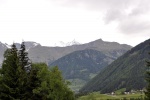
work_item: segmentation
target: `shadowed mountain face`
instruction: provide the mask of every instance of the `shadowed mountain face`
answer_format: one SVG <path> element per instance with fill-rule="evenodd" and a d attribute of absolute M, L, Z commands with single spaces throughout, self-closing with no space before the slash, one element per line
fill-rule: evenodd
<path fill-rule="evenodd" d="M 115 60 L 115 59 L 108 56 L 104 54 L 99 51 L 90 49 L 88 49 L 86 50 L 76 51 L 61 58 L 57 60 L 50 64 L 48 65 L 53 66 L 58 66 L 61 71 L 62 71 L 65 78 L 68 79 L 76 78 L 80 78 L 84 80 L 89 80 L 90 78 L 90 74 L 95 74 L 101 70 L 101 69 L 109 64 L 113 61 Z"/>
<path fill-rule="evenodd" d="M 116 59 L 112 57 L 110 57 L 99 51 L 90 49 L 87 49 L 85 50 L 76 51 L 65 56 L 57 60 L 50 64 L 48 65 L 51 66 L 59 66 L 57 67 L 61 70 L 64 77 L 66 79 L 70 81 L 71 81 L 71 83 L 75 85 L 74 88 L 71 88 L 75 91 L 78 91 L 80 88 L 81 87 L 92 78 L 96 75 L 97 75 L 99 71 L 109 64 Z"/>
<path fill-rule="evenodd" d="M 146 69 L 146 60 L 150 59 L 150 55 L 147 53 L 150 52 L 150 47 L 149 42 L 150 44 L 150 39 L 146 41 L 138 45 L 130 50 L 122 56 L 120 57 L 108 66 L 104 68 L 101 72 L 86 84 L 80 91 L 81 92 L 102 91 L 100 92 L 104 93 L 111 92 L 122 88 L 126 88 L 127 92 L 128 91 L 132 89 L 143 89 L 146 85 L 146 83 L 144 77 Z"/>

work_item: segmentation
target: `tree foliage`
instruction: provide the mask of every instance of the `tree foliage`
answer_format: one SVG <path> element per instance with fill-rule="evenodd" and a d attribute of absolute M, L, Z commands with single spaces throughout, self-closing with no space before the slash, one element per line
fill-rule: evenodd
<path fill-rule="evenodd" d="M 19 81 L 20 78 L 19 73 L 19 60 L 17 56 L 17 49 L 15 45 L 13 44 L 11 49 L 6 50 L 4 54 L 4 62 L 3 60 L 2 68 L 0 72 L 0 98 L 5 100 L 5 99 L 9 100 L 10 99 L 18 99 L 18 97 L 20 97 Z"/>
<path fill-rule="evenodd" d="M 47 65 L 43 63 L 40 63 L 32 64 L 27 55 L 27 51 L 26 53 L 24 42 L 23 44 L 22 42 L 20 50 L 18 51 L 15 45 L 13 44 L 11 49 L 6 50 L 4 56 L 4 60 L 2 66 L 2 67 L 0 70 L 0 99 L 5 100 L 12 100 L 16 99 L 20 100 L 74 100 L 74 95 L 72 91 L 68 88 L 68 82 L 66 82 L 63 78 L 61 73 L 58 68 L 59 67 L 55 67 L 51 69 L 49 69 Z"/>
<path fill-rule="evenodd" d="M 147 67 L 146 76 L 146 80 L 148 84 L 146 88 L 146 93 L 145 91 L 146 99 L 149 100 L 150 100 L 150 61 L 146 61 L 147 63 Z M 149 54 L 150 54 L 150 53 L 149 52 Z"/>
<path fill-rule="evenodd" d="M 23 41 L 22 43 L 18 53 L 19 58 L 19 62 L 23 70 L 27 70 L 25 71 L 29 72 L 31 68 L 31 61 L 28 57 L 28 53 L 26 51 L 25 45 Z"/>
<path fill-rule="evenodd" d="M 36 97 L 37 97 L 41 99 L 56 100 L 74 100 L 74 96 L 72 91 L 67 87 L 67 83 L 62 77 L 61 73 L 58 69 L 58 67 L 55 67 L 51 69 L 49 69 L 47 65 L 43 63 L 38 63 L 40 64 L 34 64 L 33 66 L 34 72 L 36 72 L 37 76 L 35 79 L 37 83 L 36 83 L 33 85 L 37 85 L 36 88 L 33 89 L 33 93 L 36 99 Z M 36 84 L 39 83 L 41 84 Z M 36 68 L 36 71 L 35 70 Z"/>

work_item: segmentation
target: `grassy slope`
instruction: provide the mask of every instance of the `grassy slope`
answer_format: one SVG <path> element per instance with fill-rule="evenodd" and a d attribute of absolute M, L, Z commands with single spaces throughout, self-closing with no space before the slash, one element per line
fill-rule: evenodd
<path fill-rule="evenodd" d="M 94 93 L 84 96 L 82 96 L 76 100 L 109 100 L 107 99 L 111 100 L 118 99 L 118 100 L 122 99 L 126 99 L 124 98 L 129 99 L 134 98 L 135 99 L 140 98 L 138 99 L 144 98 L 144 94 L 136 93 L 138 94 L 121 95 L 111 95 L 101 94 L 97 92 L 95 93 Z"/>

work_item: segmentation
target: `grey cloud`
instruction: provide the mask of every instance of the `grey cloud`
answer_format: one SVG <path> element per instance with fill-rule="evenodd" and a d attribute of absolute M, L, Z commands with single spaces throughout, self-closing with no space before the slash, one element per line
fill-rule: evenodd
<path fill-rule="evenodd" d="M 128 6 L 132 4 L 132 2 L 130 1 L 137 1 L 139 0 L 55 0 L 53 1 L 61 2 L 63 4 L 69 5 L 73 6 L 71 5 L 77 6 L 78 4 L 82 4 L 86 6 L 87 7 L 89 8 L 87 9 L 91 9 L 98 10 L 96 9 L 102 10 L 106 10 L 112 8 L 110 9 L 114 8 L 118 9 L 119 7 L 119 9 L 128 7 Z"/>
<path fill-rule="evenodd" d="M 137 6 L 137 7 L 133 9 L 131 13 L 128 15 L 135 16 L 149 12 L 150 8 L 149 3 L 150 5 L 150 1 L 148 0 L 141 0 Z"/>
<path fill-rule="evenodd" d="M 130 20 L 127 20 L 120 23 L 119 28 L 122 33 L 129 34 L 139 34 L 150 33 L 150 22 L 148 21 L 136 21 L 139 19 L 134 19 Z"/>
<path fill-rule="evenodd" d="M 150 5 L 150 1 L 148 0 L 140 0 L 139 5 L 138 3 L 134 9 L 132 9 L 131 13 L 124 15 L 127 17 L 123 17 L 125 18 L 119 21 L 119 26 L 118 26 L 121 32 L 125 34 L 146 34 L 150 33 L 150 20 L 147 19 L 146 16 L 149 16 L 150 12 L 149 13 L 150 8 L 149 3 Z"/>
<path fill-rule="evenodd" d="M 54 1 L 60 2 L 64 5 L 73 6 L 77 6 L 81 4 L 82 5 L 88 9 L 99 11 L 100 13 L 102 12 L 104 13 L 103 18 L 104 22 L 107 24 L 111 23 L 112 21 L 116 21 L 118 23 L 118 27 L 121 32 L 125 34 L 129 34 L 139 33 L 141 32 L 143 34 L 142 32 L 146 32 L 150 31 L 150 25 L 148 21 L 145 21 L 144 17 L 142 20 L 142 16 L 147 16 L 148 13 L 149 15 L 150 8 L 149 3 L 150 5 L 150 0 L 56 0 Z M 129 10 L 131 11 L 128 11 Z"/>
<path fill-rule="evenodd" d="M 126 17 L 125 16 L 122 11 L 121 11 L 117 9 L 111 9 L 113 10 L 108 10 L 106 13 L 105 17 L 103 18 L 106 24 L 108 24 L 112 21 L 118 21 L 122 19 L 124 18 L 122 17 Z"/>

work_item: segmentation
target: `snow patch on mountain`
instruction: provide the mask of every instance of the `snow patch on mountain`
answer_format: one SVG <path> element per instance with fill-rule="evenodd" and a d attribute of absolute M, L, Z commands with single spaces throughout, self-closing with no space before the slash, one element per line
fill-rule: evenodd
<path fill-rule="evenodd" d="M 11 48 L 11 45 L 8 45 L 6 42 L 5 45 L 7 48 Z"/>
<path fill-rule="evenodd" d="M 34 47 L 41 44 L 38 43 L 33 43 Z"/>
<path fill-rule="evenodd" d="M 35 46 L 41 45 L 39 43 L 28 41 L 26 41 L 24 42 L 26 47 L 26 51 L 28 51 L 32 48 L 37 47 Z M 5 48 L 11 48 L 11 45 L 10 45 L 6 43 L 4 44 L 0 42 L 0 45 L 4 47 Z M 16 47 L 19 49 L 21 47 L 21 43 L 15 43 Z"/>
<path fill-rule="evenodd" d="M 36 47 L 37 46 L 41 44 L 34 42 L 26 41 L 25 43 L 26 47 L 26 51 L 28 51 L 32 48 Z"/>
<path fill-rule="evenodd" d="M 66 42 L 60 41 L 59 42 L 54 44 L 54 46 L 64 47 L 69 46 L 76 45 L 80 45 L 82 43 L 80 43 L 75 40 L 74 40 L 70 42 Z"/>

